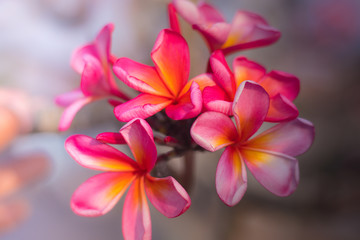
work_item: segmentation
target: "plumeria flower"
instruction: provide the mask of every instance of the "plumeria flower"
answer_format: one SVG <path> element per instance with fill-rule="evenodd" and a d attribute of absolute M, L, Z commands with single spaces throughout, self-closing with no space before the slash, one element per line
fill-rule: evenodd
<path fill-rule="evenodd" d="M 113 67 L 114 73 L 126 84 L 132 88 L 140 92 L 138 96 L 125 103 L 118 105 L 114 110 L 115 115 L 119 121 L 125 122 L 135 118 L 140 118 L 145 119 L 164 109 L 167 115 L 174 120 L 187 119 L 195 117 L 201 112 L 202 106 L 202 93 L 197 79 L 208 78 L 203 74 L 188 82 L 190 68 L 189 49 L 185 39 L 178 33 L 164 28 L 159 34 L 151 53 L 151 57 L 155 66 L 149 66 L 139 63 L 127 58 L 121 58 L 116 61 Z"/>
<path fill-rule="evenodd" d="M 298 184 L 299 178 L 298 160 L 294 157 L 303 153 L 309 148 L 313 141 L 314 133 L 314 128 L 312 124 L 306 120 L 298 118 L 292 121 L 278 124 L 264 132 L 256 136 L 252 137 L 261 126 L 266 116 L 269 105 L 269 97 L 265 90 L 255 82 L 245 81 L 239 87 L 236 93 L 232 107 L 235 119 L 235 125 L 230 117 L 222 113 L 209 111 L 204 113 L 197 118 L 191 129 L 191 135 L 195 142 L 204 148 L 210 151 L 214 151 L 226 147 L 220 158 L 216 172 L 216 185 L 217 193 L 224 203 L 230 206 L 236 205 L 242 198 L 247 188 L 247 176 L 245 165 L 257 180 L 261 184 L 269 191 L 279 196 L 287 196 L 294 192 Z"/>
<path fill-rule="evenodd" d="M 188 0 L 173 0 L 169 7 L 170 26 L 176 31 L 180 31 L 179 23 L 175 15 L 177 13 L 189 23 L 190 23 L 195 30 L 199 31 L 205 39 L 211 52 L 221 48 L 225 54 L 228 54 L 240 50 L 270 45 L 278 40 L 281 35 L 279 31 L 268 24 L 267 21 L 257 14 L 245 11 L 237 11 L 237 12 L 231 24 L 227 23 L 221 13 L 211 5 L 202 1 L 197 5 Z"/>
<path fill-rule="evenodd" d="M 74 70 L 81 74 L 81 81 L 80 88 L 61 95 L 56 98 L 57 104 L 66 108 L 63 113 L 60 121 L 59 128 L 60 131 L 64 131 L 69 128 L 73 119 L 78 111 L 85 105 L 91 102 L 104 98 L 115 97 L 118 101 L 130 99 L 126 95 L 119 90 L 116 84 L 111 70 L 111 66 L 115 58 L 110 54 L 111 40 L 111 34 L 113 30 L 113 24 L 109 24 L 103 27 L 93 42 L 81 47 L 74 52 L 71 61 L 71 65 Z"/>
<path fill-rule="evenodd" d="M 191 201 L 187 193 L 179 183 L 172 177 L 159 178 L 151 177 L 150 172 L 154 166 L 157 159 L 157 153 L 151 129 L 144 119 L 134 119 L 119 130 L 123 140 L 128 144 L 133 155 L 136 161 L 132 159 L 113 147 L 90 137 L 82 135 L 75 135 L 68 138 L 65 144 L 66 149 L 71 156 L 81 165 L 85 167 L 106 172 L 94 176 L 83 183 L 74 193 L 71 200 L 71 206 L 74 212 L 80 215 L 90 217 L 103 215 L 110 211 L 119 200 L 129 187 L 124 204 L 122 226 L 124 238 L 127 240 L 147 240 L 151 239 L 151 222 L 149 208 L 146 197 L 148 198 L 155 208 L 167 217 L 171 218 L 179 216 L 189 208 Z"/>
<path fill-rule="evenodd" d="M 244 57 L 238 57 L 233 60 L 233 73 L 230 69 L 223 54 L 219 49 L 211 55 L 209 62 L 213 72 L 213 79 L 216 83 L 216 86 L 205 87 L 203 93 L 204 107 L 208 110 L 220 112 L 231 116 L 233 114 L 232 107 L 236 91 L 242 82 L 246 80 L 251 80 L 258 83 L 266 90 L 270 97 L 270 106 L 265 121 L 273 122 L 286 121 L 294 119 L 299 115 L 298 110 L 292 101 L 296 98 L 300 90 L 300 82 L 298 78 L 288 73 L 273 70 L 267 73 L 265 68 L 257 63 L 249 60 Z"/>

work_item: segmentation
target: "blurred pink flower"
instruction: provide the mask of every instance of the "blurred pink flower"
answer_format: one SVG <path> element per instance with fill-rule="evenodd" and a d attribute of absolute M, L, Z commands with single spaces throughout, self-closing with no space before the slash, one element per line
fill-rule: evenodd
<path fill-rule="evenodd" d="M 115 74 L 126 84 L 137 91 L 141 92 L 141 94 L 127 102 L 119 105 L 114 109 L 115 115 L 119 121 L 125 122 L 136 118 L 140 118 L 144 119 L 151 116 L 165 108 L 166 114 L 171 118 L 176 120 L 192 118 L 198 115 L 202 108 L 202 96 L 199 84 L 196 80 L 188 81 L 190 68 L 189 49 L 185 40 L 179 33 L 166 29 L 160 32 L 151 53 L 151 57 L 156 67 L 149 66 L 139 63 L 127 58 L 121 58 L 116 61 L 113 68 Z M 203 74 L 196 78 L 203 78 Z"/>
<path fill-rule="evenodd" d="M 76 114 L 84 105 L 97 100 L 105 98 L 114 97 L 123 100 L 128 100 L 129 98 L 119 90 L 112 75 L 111 66 L 115 58 L 110 54 L 111 40 L 111 34 L 113 30 L 113 24 L 107 24 L 100 31 L 93 42 L 81 47 L 74 52 L 71 61 L 71 65 L 74 70 L 81 74 L 81 83 L 80 88 L 70 92 L 61 95 L 56 98 L 56 103 L 61 106 L 66 107 L 62 115 L 59 126 L 59 130 L 63 131 L 67 130 Z"/>
<path fill-rule="evenodd" d="M 270 106 L 265 121 L 275 122 L 292 120 L 296 118 L 299 113 L 296 107 L 292 102 L 298 95 L 300 88 L 300 82 L 298 78 L 288 73 L 273 70 L 266 74 L 266 69 L 258 63 L 251 61 L 241 56 L 234 59 L 233 64 L 234 73 L 232 73 L 221 50 L 217 50 L 210 56 L 210 63 L 213 73 L 213 79 L 216 83 L 216 86 L 206 86 L 203 92 L 204 107 L 209 110 L 214 111 L 221 112 L 228 115 L 233 115 L 232 106 L 236 90 L 244 80 L 251 80 L 256 82 L 262 86 L 270 96 Z"/>
<path fill-rule="evenodd" d="M 191 24 L 194 29 L 200 32 L 205 39 L 211 52 L 221 48 L 226 55 L 235 51 L 269 45 L 275 42 L 280 38 L 281 34 L 278 30 L 270 26 L 265 19 L 255 13 L 244 11 L 238 11 L 235 16 L 231 24 L 227 23 L 221 13 L 211 5 L 202 1 L 197 5 L 187 0 L 173 0 L 169 7 L 170 26 L 176 31 L 180 31 L 179 23 L 176 17 L 176 12 L 188 22 Z"/>
<path fill-rule="evenodd" d="M 298 160 L 293 157 L 303 153 L 311 146 L 314 136 L 314 129 L 312 124 L 306 120 L 299 118 L 295 120 L 279 124 L 256 136 L 251 139 L 248 139 L 255 134 L 262 124 L 266 116 L 269 106 L 269 96 L 261 86 L 254 82 L 248 81 L 244 81 L 239 87 L 236 93 L 232 107 L 236 124 L 225 114 L 217 112 L 206 112 L 199 116 L 191 128 L 191 135 L 195 142 L 204 148 L 210 151 L 215 151 L 221 148 L 226 147 L 220 158 L 217 168 L 216 175 L 216 188 L 219 196 L 228 206 L 233 206 L 240 201 L 247 189 L 247 176 L 245 165 L 259 182 L 268 190 L 277 195 L 282 196 L 290 195 L 297 188 L 299 177 Z"/>
<path fill-rule="evenodd" d="M 110 211 L 119 200 L 125 192 L 127 188 L 129 188 L 124 205 L 122 227 L 125 240 L 146 239 L 151 239 L 151 222 L 149 209 L 146 196 L 157 210 L 169 218 L 177 217 L 183 213 L 189 208 L 191 201 L 187 193 L 183 188 L 173 177 L 157 178 L 150 176 L 150 172 L 153 168 L 157 159 L 157 152 L 153 137 L 152 130 L 145 120 L 139 119 L 134 119 L 121 128 L 120 133 L 120 143 L 126 142 L 129 146 L 136 162 L 118 150 L 108 145 L 90 137 L 82 135 L 75 135 L 68 138 L 65 144 L 66 149 L 71 156 L 81 165 L 85 167 L 106 172 L 97 175 L 89 179 L 78 188 L 73 195 L 71 201 L 71 206 L 74 212 L 80 215 L 90 217 L 103 215 Z"/>

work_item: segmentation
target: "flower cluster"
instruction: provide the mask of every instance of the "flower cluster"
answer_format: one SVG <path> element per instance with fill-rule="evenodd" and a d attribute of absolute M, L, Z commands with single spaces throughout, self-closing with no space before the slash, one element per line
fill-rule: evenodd
<path fill-rule="evenodd" d="M 89 179 L 76 190 L 70 203 L 74 213 L 85 216 L 98 216 L 109 212 L 128 189 L 123 212 L 123 233 L 125 239 L 151 239 L 151 223 L 147 199 L 166 217 L 177 217 L 189 208 L 191 201 L 187 192 L 193 160 L 191 152 L 207 150 L 213 152 L 225 147 L 216 169 L 216 191 L 223 202 L 229 206 L 234 206 L 240 201 L 247 189 L 247 168 L 265 189 L 279 196 L 287 196 L 294 192 L 299 182 L 299 165 L 295 157 L 305 152 L 311 146 L 314 136 L 314 127 L 309 121 L 298 118 L 299 112 L 293 102 L 300 90 L 299 79 L 291 74 L 275 70 L 268 72 L 263 66 L 242 56 L 235 57 L 231 71 L 226 60 L 227 54 L 241 50 L 269 45 L 280 37 L 280 32 L 273 28 L 261 17 L 256 14 L 238 10 L 231 24 L 226 22 L 221 14 L 212 6 L 203 2 L 197 5 L 187 0 L 173 0 L 168 6 L 170 28 L 160 31 L 150 55 L 155 66 L 145 65 L 124 57 L 118 58 L 111 54 L 111 36 L 114 25 L 108 24 L 99 33 L 93 42 L 76 50 L 71 61 L 72 67 L 81 74 L 80 88 L 60 96 L 55 101 L 66 108 L 60 122 L 59 130 L 68 129 L 75 115 L 86 104 L 105 97 L 114 108 L 114 113 L 119 122 L 127 122 L 118 132 L 104 132 L 93 138 L 82 135 L 73 135 L 66 140 L 65 147 L 69 154 L 82 166 L 104 172 Z M 188 44 L 181 33 L 180 16 L 204 37 L 210 52 L 209 65 L 207 71 L 190 79 L 190 56 Z M 175 156 L 183 156 L 185 160 L 185 175 L 158 172 L 157 165 L 165 162 Z M 135 98 L 129 98 L 117 85 L 112 73 L 129 87 L 140 92 Z M 135 160 L 115 148 L 112 144 L 127 144 Z M 169 146 L 172 150 L 158 155 L 155 143 Z M 259 134 L 257 132 L 264 122 L 276 123 L 273 127 Z"/>

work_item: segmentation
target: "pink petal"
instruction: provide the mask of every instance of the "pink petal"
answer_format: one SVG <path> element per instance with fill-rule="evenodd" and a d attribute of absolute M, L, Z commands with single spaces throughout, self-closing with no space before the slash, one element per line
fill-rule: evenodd
<path fill-rule="evenodd" d="M 171 3 L 169 3 L 168 6 L 168 11 L 170 26 L 171 30 L 175 31 L 179 33 L 181 33 L 181 30 L 179 22 L 177 16 L 176 10 L 173 4 Z"/>
<path fill-rule="evenodd" d="M 129 172 L 138 170 L 139 168 L 136 162 L 118 150 L 91 137 L 83 135 L 73 135 L 68 138 L 65 143 L 65 147 L 67 151 L 72 157 L 74 160 L 84 167 L 89 168 L 96 170 L 105 171 Z"/>
<path fill-rule="evenodd" d="M 116 117 L 119 121 L 126 122 L 136 118 L 142 118 L 144 119 L 153 115 L 165 108 L 167 106 L 171 104 L 173 100 L 166 98 L 148 94 L 141 94 L 137 96 L 137 97 L 115 107 L 114 112 Z"/>
<path fill-rule="evenodd" d="M 221 156 L 217 167 L 216 174 L 216 189 L 219 196 L 223 202 L 229 206 L 233 206 L 237 204 L 242 198 L 246 191 L 247 187 L 247 175 L 244 162 L 241 159 L 239 151 L 236 147 L 229 146 L 225 150 Z"/>
<path fill-rule="evenodd" d="M 85 64 L 85 62 L 84 57 L 88 55 L 95 57 L 98 57 L 98 55 L 96 47 L 95 48 L 94 44 L 88 44 L 86 45 L 81 47 L 75 50 L 72 55 L 70 62 L 71 66 L 77 73 L 81 74 L 83 71 Z"/>
<path fill-rule="evenodd" d="M 96 140 L 97 140 L 104 143 L 113 144 L 126 144 L 126 142 L 122 135 L 122 134 L 114 132 L 103 132 L 105 133 L 101 133 L 96 136 Z"/>
<path fill-rule="evenodd" d="M 188 92 L 193 82 L 196 82 L 198 85 L 200 90 L 203 91 L 205 87 L 211 86 L 215 86 L 216 84 L 213 78 L 213 74 L 205 73 L 197 76 L 188 81 L 187 83 L 179 95 L 181 96 Z"/>
<path fill-rule="evenodd" d="M 258 84 L 254 82 L 250 81 L 244 81 L 239 87 L 237 91 L 234 99 L 233 108 L 233 112 L 236 122 L 238 131 L 241 137 L 239 141 L 245 141 L 250 137 L 259 129 L 263 122 L 268 111 L 269 105 L 269 97 L 265 90 Z"/>
<path fill-rule="evenodd" d="M 151 55 L 152 59 L 155 64 L 156 69 L 161 78 L 171 93 L 176 97 L 180 92 L 185 85 L 187 81 L 189 76 L 190 66 L 190 62 L 189 49 L 186 41 L 179 33 L 172 31 L 168 29 L 165 29 L 160 32 L 152 50 Z"/>
<path fill-rule="evenodd" d="M 237 57 L 233 62 L 233 69 L 235 77 L 236 85 L 237 88 L 243 81 L 247 80 L 251 80 L 255 82 L 259 83 L 260 79 L 266 74 L 266 70 L 264 67 L 257 63 L 253 61 L 251 61 L 244 57 Z"/>
<path fill-rule="evenodd" d="M 295 105 L 289 100 L 281 94 L 279 94 L 269 99 L 270 100 L 270 104 L 268 113 L 265 119 L 265 121 L 271 122 L 275 122 L 286 121 L 292 120 L 298 117 L 299 113 Z"/>
<path fill-rule="evenodd" d="M 249 12 L 245 11 L 238 11 L 234 17 L 231 26 L 230 32 L 226 41 L 221 48 L 224 50 L 224 54 L 228 54 L 234 51 L 257 47 L 264 46 L 271 44 L 279 39 L 281 35 L 279 31 L 274 28 L 270 27 L 266 21 L 260 16 L 254 13 Z"/>
<path fill-rule="evenodd" d="M 251 150 L 253 149 L 241 148 L 241 154 L 248 168 L 260 184 L 264 186 L 268 190 L 276 195 L 281 196 L 287 196 L 294 192 L 298 184 L 299 180 L 299 173 L 298 162 L 295 158 L 279 153 L 272 152 L 264 150 Z"/>
<path fill-rule="evenodd" d="M 216 51 L 214 50 L 220 49 L 224 42 L 225 42 L 228 35 L 231 27 L 229 23 L 223 22 L 217 22 L 219 23 L 209 24 L 197 24 L 193 25 L 193 29 L 199 31 L 203 36 L 207 42 L 209 48 L 211 52 Z"/>
<path fill-rule="evenodd" d="M 127 58 L 119 58 L 115 63 L 113 67 L 114 72 L 118 78 L 130 87 L 138 91 L 155 95 L 167 97 L 171 97 L 171 94 L 160 78 L 155 68 L 139 63 Z"/>
<path fill-rule="evenodd" d="M 232 106 L 233 102 L 221 88 L 217 86 L 213 86 L 209 87 L 206 87 L 203 92 L 203 98 L 204 106 L 207 110 L 212 111 L 220 112 L 230 116 L 232 115 Z"/>
<path fill-rule="evenodd" d="M 236 142 L 238 135 L 234 124 L 231 119 L 227 116 L 221 113 L 215 112 L 205 112 L 199 116 L 193 124 L 190 132 L 192 137 L 194 141 L 202 147 L 209 151 L 215 151 L 219 149 L 232 144 Z"/>
<path fill-rule="evenodd" d="M 85 97 L 83 98 L 78 100 L 74 102 L 66 108 L 62 114 L 62 115 L 59 122 L 59 128 L 58 126 L 59 131 L 66 131 L 70 126 L 75 116 L 79 110 L 87 104 L 96 100 L 100 99 L 100 97 Z"/>
<path fill-rule="evenodd" d="M 110 59 L 111 36 L 111 35 L 114 29 L 114 25 L 111 23 L 109 23 L 102 28 L 98 35 L 97 35 L 94 43 L 97 49 L 99 55 L 99 59 L 104 65 L 104 63 L 108 63 Z"/>
<path fill-rule="evenodd" d="M 131 186 L 125 199 L 123 210 L 122 225 L 123 234 L 125 240 L 151 240 L 151 222 L 150 213 L 144 190 L 144 180 L 142 176 L 136 180 Z"/>
<path fill-rule="evenodd" d="M 284 123 L 278 124 L 259 135 L 248 141 L 246 145 L 247 147 L 255 149 L 260 149 L 275 152 L 277 152 L 292 156 L 297 156 L 303 154 L 310 147 L 313 142 L 315 133 L 313 124 L 305 119 L 298 118 L 292 121 Z"/>
<path fill-rule="evenodd" d="M 85 65 L 81 78 L 81 89 L 85 96 L 94 96 L 92 95 L 100 96 L 109 95 L 110 89 L 109 83 L 108 82 L 106 78 L 106 74 L 101 64 L 98 59 L 97 59 L 92 56 L 89 55 L 85 57 Z"/>
<path fill-rule="evenodd" d="M 262 79 L 259 82 L 264 88 L 268 93 L 270 97 L 271 98 L 279 94 L 283 95 L 284 96 L 291 101 L 292 101 L 296 98 L 299 93 L 300 89 L 300 83 L 299 79 L 295 76 L 288 73 L 283 72 L 279 71 L 271 71 Z"/>
<path fill-rule="evenodd" d="M 222 88 L 228 95 L 231 98 L 235 96 L 236 88 L 234 76 L 229 67 L 223 54 L 221 50 L 216 50 L 218 51 L 213 52 L 211 56 L 209 61 L 210 61 L 211 68 L 213 72 L 214 78 L 214 80 L 218 86 Z"/>
<path fill-rule="evenodd" d="M 173 177 L 159 178 L 155 178 L 148 175 L 145 180 L 145 188 L 147 196 L 152 204 L 154 205 L 157 210 L 167 217 L 171 218 L 176 217 L 180 215 L 186 211 L 191 205 L 191 201 L 189 196 L 185 190 Z"/>
<path fill-rule="evenodd" d="M 78 188 L 74 193 L 71 199 L 71 207 L 73 211 L 77 214 L 84 216 L 90 217 L 99 216 L 103 215 L 110 211 L 117 203 L 136 176 L 132 173 L 127 172 L 123 173 L 115 172 L 106 172 L 94 176 L 86 181 L 81 185 Z"/>
<path fill-rule="evenodd" d="M 119 130 L 125 140 L 129 146 L 131 151 L 139 166 L 149 172 L 154 166 L 157 158 L 157 152 L 156 147 L 154 141 L 152 131 L 150 135 L 148 131 L 150 127 L 146 121 L 142 119 L 134 119 L 125 125 Z"/>
<path fill-rule="evenodd" d="M 200 22 L 201 22 L 201 16 L 197 6 L 193 3 L 189 1 L 185 0 L 173 0 L 173 4 L 175 8 L 177 13 L 181 15 L 181 17 L 191 24 L 196 24 Z"/>
<path fill-rule="evenodd" d="M 198 6 L 198 10 L 201 16 L 201 19 L 203 23 L 210 23 L 221 22 L 225 22 L 225 20 L 221 13 L 215 8 L 209 4 L 205 2 L 200 2 Z"/>
<path fill-rule="evenodd" d="M 57 96 L 55 100 L 56 104 L 60 105 L 58 106 L 66 107 L 83 98 L 84 98 L 84 95 L 80 89 L 76 89 L 76 90 L 71 91 Z"/>
<path fill-rule="evenodd" d="M 174 103 L 170 105 L 165 108 L 166 114 L 171 118 L 175 120 L 180 120 L 192 118 L 196 116 L 201 112 L 202 106 L 202 94 L 197 83 L 193 82 L 189 91 L 179 98 L 175 105 Z"/>

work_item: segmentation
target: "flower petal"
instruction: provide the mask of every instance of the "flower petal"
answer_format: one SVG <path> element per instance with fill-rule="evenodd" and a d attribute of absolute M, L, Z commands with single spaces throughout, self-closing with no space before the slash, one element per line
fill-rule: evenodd
<path fill-rule="evenodd" d="M 187 43 L 183 37 L 179 33 L 172 31 L 168 29 L 163 29 L 159 34 L 152 51 L 151 54 L 152 59 L 155 64 L 156 69 L 161 78 L 167 87 L 174 97 L 177 97 L 180 92 L 185 85 L 188 80 L 190 68 L 190 62 L 189 49 Z"/>
<path fill-rule="evenodd" d="M 275 122 L 286 121 L 292 120 L 298 117 L 299 113 L 295 105 L 289 100 L 284 96 L 282 94 L 278 94 L 270 99 L 270 104 L 268 113 L 265 119 L 265 121 L 271 122 Z"/>
<path fill-rule="evenodd" d="M 299 172 L 298 161 L 294 158 L 284 154 L 272 152 L 255 150 L 242 148 L 241 150 L 241 154 L 248 168 L 260 184 L 264 186 L 268 190 L 274 194 L 280 196 L 287 196 L 294 192 L 298 184 L 299 180 Z"/>
<path fill-rule="evenodd" d="M 230 116 L 232 115 L 232 106 L 233 102 L 221 88 L 217 86 L 213 86 L 209 87 L 206 87 L 203 92 L 203 98 L 204 106 L 207 110 L 212 111 L 220 112 Z"/>
<path fill-rule="evenodd" d="M 189 1 L 185 0 L 173 0 L 173 4 L 175 8 L 177 13 L 181 15 L 181 17 L 191 24 L 196 24 L 200 22 L 201 20 L 201 16 L 197 6 L 193 3 Z"/>
<path fill-rule="evenodd" d="M 144 187 L 144 181 L 143 177 L 142 177 L 135 180 L 135 181 L 130 188 L 125 199 L 123 210 L 122 223 L 122 227 L 124 239 L 129 240 L 151 240 L 151 223 L 150 212 L 146 198 Z"/>
<path fill-rule="evenodd" d="M 84 69 L 82 73 L 81 80 L 81 89 L 85 96 L 99 96 L 110 95 L 110 87 L 108 82 L 106 78 L 106 74 L 101 64 L 98 59 L 92 56 L 88 55 L 84 57 L 85 64 Z"/>
<path fill-rule="evenodd" d="M 113 67 L 114 72 L 118 78 L 130 87 L 136 90 L 144 93 L 148 93 L 154 95 L 169 97 L 173 96 L 172 95 L 162 81 L 155 68 L 150 66 L 139 63 L 127 58 L 119 58 L 115 63 Z"/>
<path fill-rule="evenodd" d="M 215 86 L 216 84 L 213 78 L 213 74 L 205 73 L 197 76 L 188 81 L 187 83 L 179 95 L 181 96 L 188 92 L 193 82 L 196 82 L 198 85 L 200 90 L 203 91 L 205 87 L 211 86 Z"/>
<path fill-rule="evenodd" d="M 179 22 L 177 16 L 176 10 L 173 3 L 169 3 L 168 6 L 168 13 L 169 17 L 170 27 L 173 31 L 175 31 L 179 33 L 181 33 L 181 30 Z"/>
<path fill-rule="evenodd" d="M 188 92 L 186 93 L 178 99 L 176 104 L 172 104 L 166 107 L 165 110 L 167 115 L 171 118 L 175 120 L 179 120 L 192 118 L 196 116 L 201 112 L 202 106 L 202 94 L 197 83 L 193 82 Z"/>
<path fill-rule="evenodd" d="M 129 172 L 138 170 L 139 168 L 136 162 L 118 150 L 91 137 L 83 135 L 73 135 L 68 138 L 65 143 L 65 147 L 67 151 L 72 157 L 76 162 L 85 167 L 97 170 L 106 171 Z"/>
<path fill-rule="evenodd" d="M 315 133 L 313 124 L 305 119 L 298 118 L 292 121 L 278 124 L 248 141 L 246 145 L 247 147 L 255 149 L 260 149 L 269 151 L 282 153 L 291 156 L 297 156 L 303 154 L 310 147 L 313 142 Z"/>
<path fill-rule="evenodd" d="M 148 172 L 152 169 L 155 164 L 157 157 L 157 152 L 152 133 L 152 131 L 150 135 L 148 130 L 150 127 L 146 121 L 142 119 L 134 119 L 125 125 L 119 130 L 125 140 L 129 146 L 132 153 L 137 162 L 142 168 L 147 170 Z"/>
<path fill-rule="evenodd" d="M 80 47 L 74 51 L 71 57 L 70 64 L 73 69 L 78 73 L 81 74 L 83 71 L 85 64 L 85 62 L 84 57 L 88 55 L 95 57 L 99 57 L 98 56 L 97 50 L 93 43 L 85 45 L 81 47 Z"/>
<path fill-rule="evenodd" d="M 216 51 L 214 50 L 220 49 L 224 42 L 225 42 L 228 35 L 231 27 L 229 23 L 223 22 L 216 22 L 218 23 L 210 24 L 197 24 L 193 25 L 193 29 L 199 31 L 203 36 L 207 42 L 208 46 L 209 47 L 211 52 Z"/>
<path fill-rule="evenodd" d="M 245 193 L 247 188 L 247 175 L 245 165 L 241 158 L 239 151 L 236 147 L 229 146 L 225 150 L 221 156 L 217 167 L 216 174 L 216 189 L 219 196 L 223 202 L 229 206 L 233 206 L 237 204 L 241 199 Z"/>
<path fill-rule="evenodd" d="M 80 89 L 75 89 L 75 90 L 65 93 L 58 95 L 55 99 L 56 104 L 60 105 L 58 106 L 66 107 L 83 98 L 84 98 L 84 95 Z"/>
<path fill-rule="evenodd" d="M 254 13 L 245 11 L 238 11 L 235 16 L 231 24 L 231 29 L 228 35 L 226 42 L 221 47 L 226 55 L 237 50 L 240 50 L 269 45 L 276 41 L 280 38 L 281 34 L 278 30 L 274 28 L 269 26 L 265 19 L 258 15 Z"/>
<path fill-rule="evenodd" d="M 152 204 L 165 216 L 171 218 L 176 217 L 180 215 L 186 211 L 191 205 L 191 201 L 189 196 L 185 190 L 173 177 L 159 178 L 155 178 L 148 175 L 145 180 L 145 188 L 147 196 Z"/>
<path fill-rule="evenodd" d="M 226 146 L 233 144 L 237 139 L 238 135 L 234 124 L 231 119 L 227 116 L 221 113 L 215 112 L 205 112 L 199 116 L 193 124 L 190 132 L 192 137 L 194 141 L 202 147 L 209 151 L 215 151 Z"/>
<path fill-rule="evenodd" d="M 221 13 L 215 8 L 209 4 L 205 2 L 199 2 L 198 6 L 198 10 L 201 16 L 201 21 L 204 23 L 210 23 L 221 22 L 225 22 L 225 20 Z"/>
<path fill-rule="evenodd" d="M 238 87 L 243 81 L 247 80 L 251 80 L 259 83 L 259 80 L 266 74 L 266 70 L 264 67 L 257 63 L 253 61 L 251 61 L 246 58 L 241 56 L 242 57 L 237 57 L 233 62 L 233 69 L 236 83 L 236 87 Z"/>
<path fill-rule="evenodd" d="M 106 172 L 94 176 L 89 179 L 79 186 L 77 190 L 74 193 L 71 199 L 71 207 L 73 211 L 77 214 L 84 216 L 90 217 L 99 216 L 103 215 L 110 211 L 117 203 L 133 180 L 135 179 L 136 175 L 132 173 L 126 172 Z"/>
<path fill-rule="evenodd" d="M 239 87 L 236 93 L 233 104 L 233 113 L 236 121 L 237 127 L 240 137 L 240 141 L 245 141 L 250 137 L 259 129 L 263 122 L 268 111 L 269 105 L 269 97 L 265 90 L 258 84 L 254 82 L 250 81 L 244 81 Z"/>
<path fill-rule="evenodd" d="M 105 133 L 101 133 L 96 136 L 96 140 L 97 140 L 104 143 L 113 144 L 126 144 L 126 142 L 122 135 L 122 134 L 115 132 L 103 132 Z"/>
<path fill-rule="evenodd" d="M 213 72 L 214 78 L 214 80 L 218 86 L 222 88 L 228 95 L 231 99 L 235 96 L 236 88 L 234 76 L 229 67 L 223 54 L 221 50 L 216 50 L 218 51 L 213 52 L 211 56 L 209 61 L 210 61 L 211 68 Z"/>
<path fill-rule="evenodd" d="M 283 72 L 279 71 L 271 71 L 262 79 L 259 82 L 264 88 L 268 93 L 270 97 L 271 98 L 279 94 L 281 94 L 287 98 L 291 101 L 292 101 L 298 96 L 300 89 L 300 83 L 299 79 L 295 76 L 288 73 Z"/>
<path fill-rule="evenodd" d="M 63 112 L 59 122 L 59 128 L 58 126 L 59 131 L 66 131 L 70 126 L 75 116 L 79 110 L 87 104 L 96 100 L 98 100 L 101 98 L 99 97 L 84 97 L 80 99 L 79 99 L 68 106 L 66 108 Z"/>
<path fill-rule="evenodd" d="M 114 112 L 115 116 L 119 121 L 126 122 L 136 118 L 142 118 L 144 119 L 153 115 L 160 111 L 172 103 L 172 100 L 167 98 L 162 97 L 148 94 L 141 94 L 137 96 L 137 97 L 115 107 Z"/>
<path fill-rule="evenodd" d="M 97 36 L 96 36 L 94 44 L 95 44 L 98 54 L 100 62 L 103 64 L 108 64 L 110 60 L 111 37 L 111 35 L 114 29 L 114 26 L 111 22 L 103 27 Z"/>

